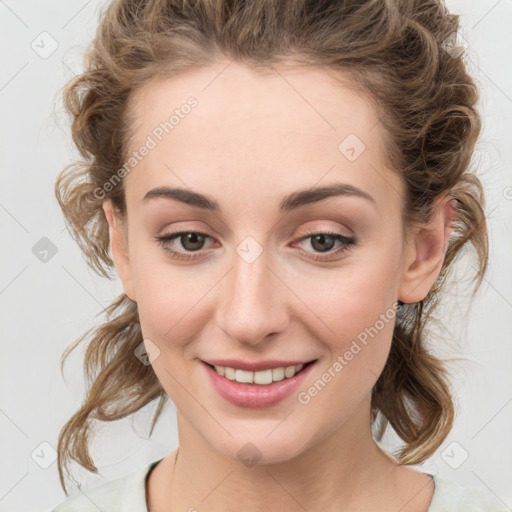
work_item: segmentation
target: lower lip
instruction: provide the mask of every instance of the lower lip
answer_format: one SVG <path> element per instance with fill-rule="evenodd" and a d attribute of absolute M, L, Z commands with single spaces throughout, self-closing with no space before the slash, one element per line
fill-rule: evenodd
<path fill-rule="evenodd" d="M 317 361 L 315 361 L 302 369 L 301 371 L 292 377 L 266 385 L 243 383 L 230 380 L 225 377 L 220 375 L 206 363 L 202 362 L 213 385 L 217 392 L 225 399 L 236 406 L 250 408 L 263 408 L 273 406 L 288 397 L 297 390 L 312 370 Z"/>

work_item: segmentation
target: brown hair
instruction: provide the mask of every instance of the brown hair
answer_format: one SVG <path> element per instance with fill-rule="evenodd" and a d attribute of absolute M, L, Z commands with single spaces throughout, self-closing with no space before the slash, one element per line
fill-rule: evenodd
<path fill-rule="evenodd" d="M 293 0 L 115 0 L 104 10 L 96 36 L 85 56 L 85 71 L 67 84 L 64 90 L 64 106 L 72 118 L 72 137 L 83 159 L 66 167 L 59 176 L 54 189 L 72 235 L 81 248 L 91 269 L 108 278 L 114 262 L 110 259 L 108 225 L 97 192 L 125 163 L 130 133 L 129 100 L 150 78 L 174 76 L 187 68 L 208 65 L 220 56 L 262 69 L 291 57 L 312 65 L 343 71 L 374 101 L 389 140 L 387 147 L 390 168 L 401 174 L 406 185 L 403 215 L 407 224 L 428 221 L 435 200 L 449 193 L 459 214 L 452 231 L 441 272 L 425 300 L 412 304 L 400 304 L 389 357 L 372 393 L 372 420 L 379 440 L 389 423 L 404 442 L 398 456 L 402 464 L 418 464 L 434 453 L 449 433 L 453 422 L 454 408 L 445 364 L 426 348 L 425 325 L 438 303 L 448 273 L 461 249 L 470 243 L 476 251 L 478 263 L 473 294 L 481 283 L 487 266 L 488 242 L 481 181 L 468 169 L 482 122 L 476 108 L 479 93 L 460 56 L 446 50 L 445 41 L 457 31 L 460 18 L 449 13 L 441 0 Z M 142 341 L 137 305 L 123 293 L 106 309 L 107 321 L 88 331 L 62 354 L 61 369 L 68 354 L 91 333 L 83 364 L 89 385 L 83 404 L 59 432 L 58 465 L 61 484 L 66 493 L 63 470 L 71 458 L 90 471 L 97 472 L 88 450 L 92 420 L 111 421 L 123 418 L 156 399 L 160 399 L 151 427 L 152 432 L 167 397 L 151 366 L 142 365 L 133 352 Z M 122 182 L 107 194 L 121 213 L 126 212 Z"/>

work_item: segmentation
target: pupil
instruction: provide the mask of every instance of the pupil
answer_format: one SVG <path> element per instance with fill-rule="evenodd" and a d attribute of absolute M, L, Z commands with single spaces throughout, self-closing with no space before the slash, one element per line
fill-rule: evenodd
<path fill-rule="evenodd" d="M 321 234 L 317 234 L 319 235 L 315 235 L 312 239 L 312 244 L 314 248 L 320 250 L 321 252 L 326 251 L 332 249 L 333 243 L 333 238 L 329 235 Z M 327 243 L 328 247 L 326 247 L 322 244 L 325 244 L 325 239 L 329 239 L 331 243 Z M 321 245 L 317 246 L 316 242 L 319 241 Z"/>
<path fill-rule="evenodd" d="M 188 233 L 181 236 L 181 242 L 183 246 L 187 249 L 192 251 L 200 249 L 204 241 L 204 237 L 197 233 Z M 192 243 L 192 247 L 188 244 Z"/>

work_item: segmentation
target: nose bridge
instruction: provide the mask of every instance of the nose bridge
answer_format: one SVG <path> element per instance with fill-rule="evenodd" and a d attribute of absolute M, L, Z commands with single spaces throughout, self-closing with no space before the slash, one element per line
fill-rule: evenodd
<path fill-rule="evenodd" d="M 218 307 L 218 318 L 219 326 L 231 336 L 238 341 L 251 344 L 256 344 L 270 334 L 281 331 L 287 323 L 287 309 L 282 289 L 283 285 L 269 267 L 270 260 L 259 244 L 248 236 L 244 241 L 237 246 L 236 252 L 233 256 L 233 268 L 226 278 L 222 288 L 222 293 Z"/>

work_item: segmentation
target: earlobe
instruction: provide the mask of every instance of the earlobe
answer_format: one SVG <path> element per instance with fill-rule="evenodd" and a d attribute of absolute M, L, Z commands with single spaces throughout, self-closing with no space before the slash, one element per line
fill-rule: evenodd
<path fill-rule="evenodd" d="M 109 226 L 109 230 L 110 250 L 115 267 L 123 286 L 124 292 L 132 301 L 136 301 L 131 274 L 131 270 L 125 226 L 122 219 L 115 210 L 111 200 L 107 198 L 103 203 L 102 207 Z"/>
<path fill-rule="evenodd" d="M 415 230 L 406 249 L 403 271 L 398 291 L 398 299 L 405 303 L 412 303 L 419 302 L 425 298 L 435 282 L 442 268 L 452 227 L 457 217 L 454 198 L 449 195 L 438 200 L 434 206 L 434 212 L 430 221 Z"/>

